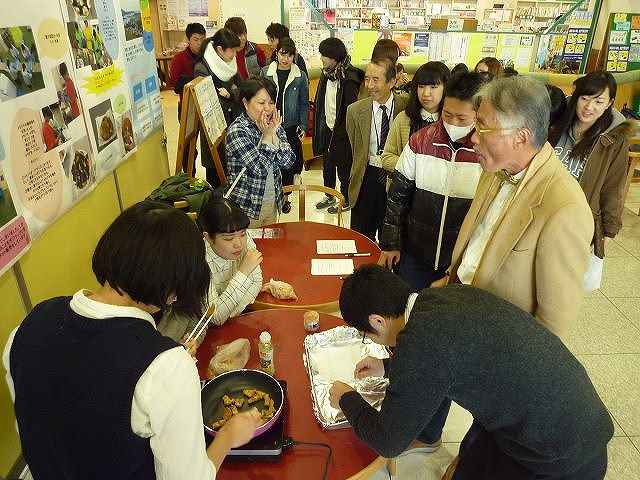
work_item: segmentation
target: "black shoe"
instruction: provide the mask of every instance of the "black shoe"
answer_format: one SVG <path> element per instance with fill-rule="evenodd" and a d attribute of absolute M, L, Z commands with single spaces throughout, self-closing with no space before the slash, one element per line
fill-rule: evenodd
<path fill-rule="evenodd" d="M 292 207 L 290 201 L 286 200 L 283 205 L 282 209 L 282 213 L 286 214 L 290 213 Z"/>
<path fill-rule="evenodd" d="M 317 209 L 321 210 L 336 204 L 336 198 L 332 196 L 325 196 L 325 199 L 324 199 L 316 204 L 316 209 Z"/>
<path fill-rule="evenodd" d="M 338 213 L 338 207 L 339 206 L 335 205 L 328 208 L 327 211 L 330 214 L 334 214 Z M 343 206 L 341 211 L 343 212 L 351 209 L 351 205 L 347 204 Z"/>

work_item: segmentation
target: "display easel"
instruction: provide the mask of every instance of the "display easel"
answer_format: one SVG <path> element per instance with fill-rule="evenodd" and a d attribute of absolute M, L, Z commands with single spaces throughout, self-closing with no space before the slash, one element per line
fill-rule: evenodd
<path fill-rule="evenodd" d="M 175 173 L 179 174 L 183 171 L 194 177 L 195 170 L 196 146 L 198 134 L 201 133 L 205 135 L 221 185 L 226 182 L 226 176 L 218 150 L 220 143 L 224 141 L 226 134 L 226 121 L 211 77 L 198 77 L 185 85 L 181 105 L 180 122 Z"/>

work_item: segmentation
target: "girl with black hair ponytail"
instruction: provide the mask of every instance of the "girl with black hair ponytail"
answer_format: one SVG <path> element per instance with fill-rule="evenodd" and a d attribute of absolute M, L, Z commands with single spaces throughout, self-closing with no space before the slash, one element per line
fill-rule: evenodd
<path fill-rule="evenodd" d="M 556 125 L 551 126 L 549 141 L 554 147 L 559 158 L 582 187 L 593 213 L 595 225 L 593 244 L 594 255 L 600 259 L 604 258 L 604 237 L 615 237 L 622 225 L 621 217 L 624 203 L 622 196 L 626 176 L 629 139 L 633 131 L 633 125 L 624 116 L 613 107 L 617 86 L 613 75 L 607 72 L 597 71 L 588 74 L 574 81 L 574 91 L 568 101 L 566 110 Z"/>

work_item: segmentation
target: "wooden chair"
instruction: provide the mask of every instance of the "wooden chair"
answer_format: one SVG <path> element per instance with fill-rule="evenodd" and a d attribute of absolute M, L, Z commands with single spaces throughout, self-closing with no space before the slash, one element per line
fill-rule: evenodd
<path fill-rule="evenodd" d="M 635 174 L 636 168 L 640 168 L 640 152 L 629 150 L 628 166 L 627 177 L 625 183 L 623 198 L 626 201 L 629 189 L 631 184 L 640 182 L 640 176 L 636 177 Z M 630 145 L 640 145 L 640 137 L 635 137 L 630 140 Z M 637 214 L 640 215 L 640 208 Z"/>
<path fill-rule="evenodd" d="M 322 192 L 338 199 L 338 207 L 337 218 L 338 226 L 341 226 L 341 215 L 345 200 L 343 195 L 338 191 L 328 187 L 317 185 L 295 184 L 297 185 L 290 185 L 283 187 L 284 193 L 290 193 L 294 191 L 298 191 L 299 207 L 299 221 L 305 222 L 305 196 L 307 191 Z"/>
<path fill-rule="evenodd" d="M 182 200 L 183 201 L 175 201 L 173 207 L 179 209 L 188 209 L 190 204 L 186 201 Z M 187 215 L 193 220 L 197 220 L 197 212 L 192 212 L 186 211 Z"/>

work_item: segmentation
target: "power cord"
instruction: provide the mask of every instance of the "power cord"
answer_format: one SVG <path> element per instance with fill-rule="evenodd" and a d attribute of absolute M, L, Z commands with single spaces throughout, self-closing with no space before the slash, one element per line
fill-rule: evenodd
<path fill-rule="evenodd" d="M 290 437 L 285 437 L 283 444 L 283 450 L 287 450 L 295 446 L 321 447 L 327 449 L 328 452 L 326 457 L 322 479 L 325 480 L 328 478 L 328 469 L 332 455 L 332 449 L 330 445 L 323 443 L 303 442 L 294 440 Z"/>

